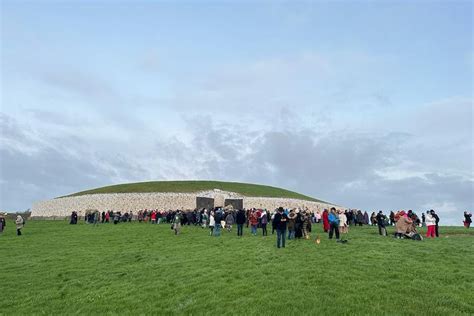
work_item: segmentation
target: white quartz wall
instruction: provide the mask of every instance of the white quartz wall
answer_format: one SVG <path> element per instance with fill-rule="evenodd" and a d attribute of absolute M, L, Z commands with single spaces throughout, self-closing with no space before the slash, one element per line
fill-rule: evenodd
<path fill-rule="evenodd" d="M 76 211 L 83 215 L 87 209 L 96 209 L 100 211 L 112 210 L 121 212 L 132 211 L 136 214 L 137 210 L 148 209 L 160 209 L 158 210 L 180 209 L 184 210 L 196 208 L 196 197 L 210 197 L 215 199 L 215 205 L 223 205 L 226 198 L 243 198 L 244 208 L 264 208 L 272 210 L 280 206 L 287 208 L 307 208 L 313 211 L 322 210 L 333 205 L 295 199 L 254 197 L 243 197 L 236 193 L 215 190 L 211 191 L 192 193 L 128 193 L 98 194 L 84 195 L 72 197 L 66 197 L 45 201 L 35 203 L 32 207 L 32 217 L 65 217 L 70 215 L 72 211 Z"/>

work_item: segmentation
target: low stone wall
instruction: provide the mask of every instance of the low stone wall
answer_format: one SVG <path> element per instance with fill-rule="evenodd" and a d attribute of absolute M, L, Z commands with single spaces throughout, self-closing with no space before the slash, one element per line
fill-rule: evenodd
<path fill-rule="evenodd" d="M 84 195 L 72 197 L 66 197 L 45 201 L 38 202 L 33 205 L 31 211 L 31 218 L 59 218 L 69 216 L 72 211 L 76 211 L 83 215 L 87 209 L 96 209 L 100 211 L 110 210 L 124 212 L 137 212 L 144 209 L 173 210 L 179 209 L 184 210 L 193 210 L 196 206 L 196 197 L 210 197 L 215 199 L 215 206 L 224 206 L 224 200 L 230 198 L 234 199 L 239 198 L 243 199 L 244 208 L 264 208 L 268 210 L 273 210 L 280 206 L 287 208 L 307 208 L 313 211 L 322 210 L 333 206 L 334 205 L 295 199 L 256 197 L 245 197 L 233 192 L 226 192 L 218 190 L 193 193 L 128 193 L 98 194 Z"/>

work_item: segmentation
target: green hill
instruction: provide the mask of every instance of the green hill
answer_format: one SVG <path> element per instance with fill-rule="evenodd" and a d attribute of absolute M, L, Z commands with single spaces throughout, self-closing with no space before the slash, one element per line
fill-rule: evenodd
<path fill-rule="evenodd" d="M 168 192 L 180 192 L 184 193 L 195 192 L 217 189 L 225 191 L 235 192 L 245 196 L 260 197 L 267 197 L 290 198 L 300 199 L 310 201 L 328 203 L 317 199 L 291 191 L 275 187 L 262 185 L 244 183 L 212 181 L 155 181 L 151 182 L 147 182 L 131 183 L 114 185 L 83 191 L 69 195 L 67 196 L 78 196 L 87 194 L 126 193 Z"/>

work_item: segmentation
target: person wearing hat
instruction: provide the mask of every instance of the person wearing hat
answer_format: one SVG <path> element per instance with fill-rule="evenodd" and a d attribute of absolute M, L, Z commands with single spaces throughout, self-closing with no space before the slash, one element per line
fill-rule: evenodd
<path fill-rule="evenodd" d="M 17 235 L 17 236 L 21 236 L 22 235 L 21 230 L 23 228 L 24 222 L 23 217 L 22 219 L 21 215 L 17 215 L 17 218 L 15 222 L 16 223 Z"/>
<path fill-rule="evenodd" d="M 294 209 L 291 209 L 290 213 L 288 215 L 288 222 L 287 226 L 288 232 L 288 240 L 294 239 L 295 237 L 295 228 L 296 214 Z"/>

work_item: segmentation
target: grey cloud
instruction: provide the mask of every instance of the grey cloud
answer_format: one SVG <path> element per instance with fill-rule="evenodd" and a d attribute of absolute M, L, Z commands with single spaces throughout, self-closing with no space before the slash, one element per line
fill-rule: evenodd
<path fill-rule="evenodd" d="M 168 157 L 175 160 L 177 165 L 188 165 L 193 162 L 197 166 L 193 173 L 199 178 L 244 181 L 269 184 L 294 190 L 349 207 L 356 207 L 372 211 L 378 209 L 388 210 L 409 209 L 423 212 L 428 205 L 455 205 L 459 214 L 444 209 L 438 210 L 443 218 L 443 224 L 456 224 L 458 215 L 465 209 L 472 209 L 473 203 L 473 180 L 453 174 L 444 174 L 437 172 L 425 173 L 419 176 L 406 176 L 400 179 L 392 179 L 380 175 L 377 171 L 400 166 L 405 163 L 404 144 L 417 136 L 402 132 L 385 133 L 375 137 L 373 134 L 349 131 L 336 131 L 325 133 L 303 129 L 268 131 L 260 131 L 257 136 L 248 136 L 242 126 L 229 124 L 218 126 L 211 123 L 204 127 L 194 130 L 195 140 L 186 150 L 185 157 L 205 156 L 202 160 L 184 160 L 181 155 Z"/>
<path fill-rule="evenodd" d="M 0 147 L 0 208 L 8 210 L 20 210 L 29 208 L 34 201 L 50 198 L 97 186 L 101 186 L 125 180 L 138 180 L 143 178 L 143 168 L 130 163 L 118 153 L 111 155 L 101 154 L 88 147 L 87 142 L 80 139 L 74 143 L 75 148 L 71 149 L 71 141 L 67 138 L 49 138 L 46 142 L 39 143 L 30 137 L 33 132 L 26 127 L 22 127 L 16 120 L 3 114 L 1 122 L 2 138 L 2 143 Z M 2 132 L 8 129 L 8 133 Z M 25 146 L 29 150 L 24 150 Z"/>

